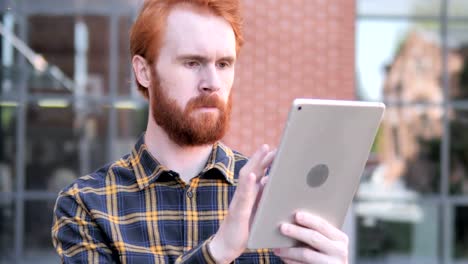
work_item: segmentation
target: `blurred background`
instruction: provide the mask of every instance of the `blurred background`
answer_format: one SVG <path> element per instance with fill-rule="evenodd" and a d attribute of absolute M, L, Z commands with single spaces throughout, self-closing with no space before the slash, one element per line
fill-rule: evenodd
<path fill-rule="evenodd" d="M 296 97 L 382 101 L 387 104 L 387 111 L 362 178 L 361 184 L 350 211 L 346 227 L 351 239 L 351 263 L 468 263 L 468 0 L 287 0 L 243 0 L 244 6 L 246 43 L 240 54 L 234 90 L 234 104 L 231 130 L 223 141 L 249 155 L 261 143 L 278 144 L 291 100 Z M 137 92 L 131 70 L 128 39 L 130 27 L 143 0 L 0 0 L 0 263 L 59 263 L 52 245 L 50 231 L 54 203 L 59 190 L 76 179 L 127 153 L 146 127 L 147 103 Z"/>

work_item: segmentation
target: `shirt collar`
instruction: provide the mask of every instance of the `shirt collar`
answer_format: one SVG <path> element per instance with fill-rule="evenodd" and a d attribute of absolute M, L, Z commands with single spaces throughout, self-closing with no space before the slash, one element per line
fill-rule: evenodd
<path fill-rule="evenodd" d="M 235 156 L 233 150 L 228 147 L 222 143 L 218 141 L 213 146 L 213 148 L 204 169 L 202 170 L 202 174 L 203 174 L 211 170 L 218 170 L 226 181 L 233 185 L 235 184 L 234 178 L 235 170 Z"/>
<path fill-rule="evenodd" d="M 170 172 L 170 170 L 160 163 L 149 151 L 145 142 L 143 133 L 140 137 L 134 147 L 130 156 L 130 164 L 133 169 L 139 189 L 147 188 L 150 184 L 154 182 L 165 172 Z M 211 170 L 217 170 L 227 182 L 233 185 L 235 184 L 234 178 L 235 160 L 234 151 L 220 142 L 216 142 L 213 146 L 212 151 L 204 168 L 201 173 L 202 175 Z"/>

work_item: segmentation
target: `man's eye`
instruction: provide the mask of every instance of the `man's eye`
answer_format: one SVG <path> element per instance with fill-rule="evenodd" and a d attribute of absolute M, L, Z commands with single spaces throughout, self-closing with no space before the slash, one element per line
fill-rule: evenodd
<path fill-rule="evenodd" d="M 190 68 L 195 68 L 201 65 L 200 64 L 198 61 L 187 61 L 183 64 L 186 64 L 184 65 Z"/>
<path fill-rule="evenodd" d="M 219 62 L 218 64 L 218 68 L 222 69 L 226 68 L 230 66 L 230 63 L 228 62 Z"/>

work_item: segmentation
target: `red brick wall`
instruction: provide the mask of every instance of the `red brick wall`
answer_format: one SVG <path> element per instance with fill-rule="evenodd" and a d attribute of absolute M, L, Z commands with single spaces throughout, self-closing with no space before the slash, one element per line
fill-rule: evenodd
<path fill-rule="evenodd" d="M 236 70 L 236 79 L 233 90 L 234 101 L 231 128 L 224 141 L 233 148 L 250 156 L 258 146 L 264 143 L 276 146 L 279 142 L 283 127 L 292 99 L 299 97 L 337 99 L 355 99 L 354 78 L 355 71 L 354 67 L 355 0 L 244 0 L 244 34 L 246 42 L 240 54 Z"/>

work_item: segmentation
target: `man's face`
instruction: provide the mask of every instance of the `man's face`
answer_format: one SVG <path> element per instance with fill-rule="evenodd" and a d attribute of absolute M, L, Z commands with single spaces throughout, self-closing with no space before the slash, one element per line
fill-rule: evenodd
<path fill-rule="evenodd" d="M 182 146 L 188 146 L 210 144 L 222 138 L 226 130 L 229 120 L 231 104 L 231 98 L 230 93 L 234 77 L 234 65 L 236 56 L 235 41 L 235 35 L 230 25 L 223 19 L 205 12 L 197 13 L 184 6 L 174 8 L 168 16 L 165 36 L 155 66 L 152 70 L 152 84 L 149 90 L 150 95 L 152 115 L 158 125 L 162 127 L 175 143 Z"/>

